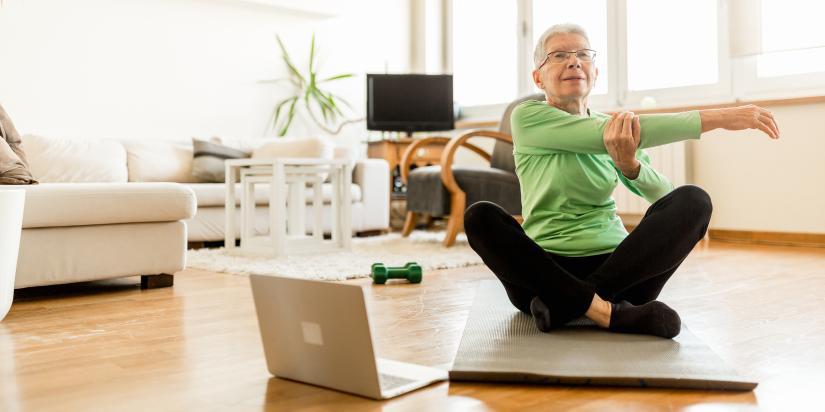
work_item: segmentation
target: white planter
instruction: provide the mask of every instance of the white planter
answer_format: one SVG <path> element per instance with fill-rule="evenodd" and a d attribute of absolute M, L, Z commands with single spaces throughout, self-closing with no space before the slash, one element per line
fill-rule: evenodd
<path fill-rule="evenodd" d="M 25 190 L 21 188 L 13 188 L 0 186 L 0 321 L 5 317 L 11 306 L 14 291 L 15 277 L 22 226 L 22 221 L 25 198 Z"/>

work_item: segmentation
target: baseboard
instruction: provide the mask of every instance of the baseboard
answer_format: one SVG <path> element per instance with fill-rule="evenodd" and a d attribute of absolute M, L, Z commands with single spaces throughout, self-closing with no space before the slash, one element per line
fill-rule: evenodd
<path fill-rule="evenodd" d="M 643 215 L 639 214 L 618 213 L 618 214 L 627 230 L 629 231 L 636 226 L 637 226 L 643 217 Z"/>
<path fill-rule="evenodd" d="M 801 233 L 777 232 L 748 231 L 711 229 L 709 231 L 711 240 L 740 243 L 761 244 L 791 246 L 816 247 L 825 247 L 825 234 Z"/>
<path fill-rule="evenodd" d="M 709 240 L 735 243 L 758 244 L 788 246 L 811 247 L 825 247 L 825 234 L 782 232 L 752 231 L 731 230 L 717 229 L 708 229 Z M 641 221 L 642 215 L 630 214 L 619 214 L 627 230 L 630 231 Z"/>

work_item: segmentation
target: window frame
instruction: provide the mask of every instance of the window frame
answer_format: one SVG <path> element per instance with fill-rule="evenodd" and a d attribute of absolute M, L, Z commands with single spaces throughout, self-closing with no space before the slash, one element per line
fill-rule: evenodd
<path fill-rule="evenodd" d="M 757 77 L 757 60 L 754 56 L 738 59 L 736 63 L 736 71 L 740 74 L 737 79 L 733 93 L 734 97 L 741 100 L 747 100 L 771 98 L 783 98 L 802 97 L 825 94 L 825 71 L 770 77 Z"/>

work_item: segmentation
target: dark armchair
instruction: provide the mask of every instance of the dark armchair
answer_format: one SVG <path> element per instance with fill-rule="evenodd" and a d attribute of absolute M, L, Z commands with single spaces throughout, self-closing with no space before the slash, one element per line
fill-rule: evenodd
<path fill-rule="evenodd" d="M 407 213 L 402 235 L 406 237 L 411 233 L 419 215 L 436 216 L 448 216 L 446 237 L 443 242 L 446 247 L 453 246 L 457 235 L 463 226 L 463 215 L 467 206 L 478 201 L 490 201 L 498 204 L 519 220 L 521 216 L 521 200 L 519 182 L 515 173 L 512 140 L 510 129 L 510 114 L 517 104 L 529 99 L 544 100 L 544 95 L 536 94 L 518 99 L 508 105 L 501 119 L 499 130 L 476 130 L 451 139 L 444 137 L 433 137 L 421 139 L 408 146 L 403 155 L 400 165 L 402 179 L 407 185 Z M 417 149 L 429 145 L 446 145 L 439 165 L 409 169 Z M 453 165 L 454 156 L 459 147 L 464 147 L 474 152 L 491 163 L 489 167 L 462 167 Z M 469 141 L 477 137 L 495 138 L 495 144 L 491 155 Z"/>

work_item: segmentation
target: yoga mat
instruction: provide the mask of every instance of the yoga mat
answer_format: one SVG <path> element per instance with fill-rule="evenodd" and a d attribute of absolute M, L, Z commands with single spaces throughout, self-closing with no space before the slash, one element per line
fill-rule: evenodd
<path fill-rule="evenodd" d="M 680 334 L 673 340 L 650 336 L 612 333 L 600 329 L 586 318 L 575 320 L 563 328 L 542 334 L 535 326 L 532 317 L 515 309 L 509 301 L 502 285 L 497 281 L 483 281 L 479 286 L 467 322 L 454 363 L 449 374 L 451 381 L 484 381 L 574 385 L 597 385 L 725 390 L 751 390 L 757 386 L 755 381 L 742 377 L 683 325 Z"/>

